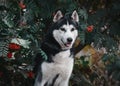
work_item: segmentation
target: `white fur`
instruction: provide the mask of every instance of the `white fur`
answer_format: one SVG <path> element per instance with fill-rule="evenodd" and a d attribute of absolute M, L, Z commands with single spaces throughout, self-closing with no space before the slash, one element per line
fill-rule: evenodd
<path fill-rule="evenodd" d="M 74 20 L 77 22 L 79 22 L 79 17 L 77 11 L 76 13 L 76 9 L 72 14 L 72 16 L 71 16 L 73 19 Z"/>
<path fill-rule="evenodd" d="M 59 74 L 59 76 L 56 81 L 54 85 L 55 86 L 68 86 L 69 79 L 72 72 L 74 60 L 73 61 L 72 55 L 70 55 L 70 51 L 71 50 L 66 50 L 68 51 L 63 51 L 59 53 L 54 56 L 52 56 L 54 63 L 50 63 L 44 62 L 42 65 L 42 72 L 43 76 L 42 74 L 43 78 L 42 76 L 42 82 L 40 83 L 38 83 L 34 86 L 45 86 L 43 85 L 47 82 L 49 82 L 49 84 L 51 83 L 55 75 Z M 40 77 L 39 75 L 37 78 Z M 72 56 L 70 57 L 68 56 Z"/>
<path fill-rule="evenodd" d="M 53 22 L 56 22 L 63 17 L 62 13 L 59 9 L 59 12 L 58 10 L 53 19 Z"/>
<path fill-rule="evenodd" d="M 58 10 L 53 19 L 53 22 L 56 22 L 62 18 L 63 16 L 62 12 L 59 10 Z M 79 16 L 76 10 L 74 12 L 73 10 L 72 16 L 70 17 L 72 17 L 74 21 L 79 22 Z"/>
<path fill-rule="evenodd" d="M 76 28 L 73 32 L 72 30 L 71 32 L 72 27 L 73 28 L 75 28 L 74 26 L 68 23 L 66 24 L 65 24 L 59 28 L 64 28 L 66 31 L 65 32 L 60 29 L 56 30 L 53 31 L 53 35 L 56 40 L 60 45 L 62 48 L 63 49 L 70 49 L 75 41 L 77 36 L 78 36 L 78 32 Z M 67 38 L 72 38 L 73 41 L 72 42 L 70 46 L 68 47 L 65 46 L 64 43 L 67 43 Z"/>

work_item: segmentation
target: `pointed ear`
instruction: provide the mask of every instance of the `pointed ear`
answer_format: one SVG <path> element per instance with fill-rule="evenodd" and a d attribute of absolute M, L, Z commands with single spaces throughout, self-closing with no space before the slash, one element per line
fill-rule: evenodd
<path fill-rule="evenodd" d="M 58 10 L 53 19 L 53 22 L 56 22 L 63 17 L 63 15 L 61 11 L 59 10 Z"/>
<path fill-rule="evenodd" d="M 74 20 L 77 22 L 79 22 L 79 16 L 77 12 L 76 13 L 76 9 L 72 14 L 72 16 L 71 16 L 73 19 Z"/>

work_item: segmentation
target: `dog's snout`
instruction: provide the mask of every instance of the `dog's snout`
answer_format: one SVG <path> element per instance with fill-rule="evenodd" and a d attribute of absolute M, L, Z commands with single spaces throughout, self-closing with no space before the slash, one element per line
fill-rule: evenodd
<path fill-rule="evenodd" d="M 72 42 L 72 38 L 67 38 L 68 43 L 69 42 Z"/>

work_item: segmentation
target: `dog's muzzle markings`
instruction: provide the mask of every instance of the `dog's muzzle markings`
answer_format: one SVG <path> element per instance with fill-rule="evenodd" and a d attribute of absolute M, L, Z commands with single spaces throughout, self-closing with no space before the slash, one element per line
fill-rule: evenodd
<path fill-rule="evenodd" d="M 35 69 L 36 71 L 36 77 L 34 86 L 68 86 L 70 77 L 73 69 L 74 59 L 73 49 L 73 45 L 78 35 L 78 30 L 77 30 L 79 19 L 78 15 L 76 11 L 73 12 L 72 15 L 67 15 L 63 16 L 61 12 L 62 11 L 58 11 L 55 15 L 53 19 L 53 24 L 47 33 L 45 39 L 41 45 L 41 49 L 45 52 L 48 58 L 47 60 L 46 60 L 41 57 L 43 56 L 39 54 L 38 53 L 36 58 L 38 58 L 37 61 Z"/>
<path fill-rule="evenodd" d="M 72 41 L 68 41 L 67 43 L 64 43 L 62 39 L 61 40 L 64 45 L 64 46 L 69 47 L 70 46 Z"/>

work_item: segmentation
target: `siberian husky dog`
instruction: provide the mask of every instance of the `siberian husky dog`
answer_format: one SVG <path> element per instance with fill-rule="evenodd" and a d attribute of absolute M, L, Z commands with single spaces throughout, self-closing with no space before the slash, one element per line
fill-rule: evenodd
<path fill-rule="evenodd" d="M 41 48 L 46 54 L 48 58 L 47 60 L 44 60 L 41 54 L 37 54 L 37 59 L 36 60 L 39 65 L 38 70 L 37 68 L 37 73 L 34 86 L 68 86 L 70 77 L 73 69 L 74 60 L 73 45 L 78 35 L 78 29 L 77 31 L 79 19 L 78 12 L 77 14 L 76 10 L 72 13 L 68 15 L 63 16 L 62 12 L 59 9 L 54 16 L 53 19 L 53 23 L 49 29 L 42 44 L 41 43 Z"/>

